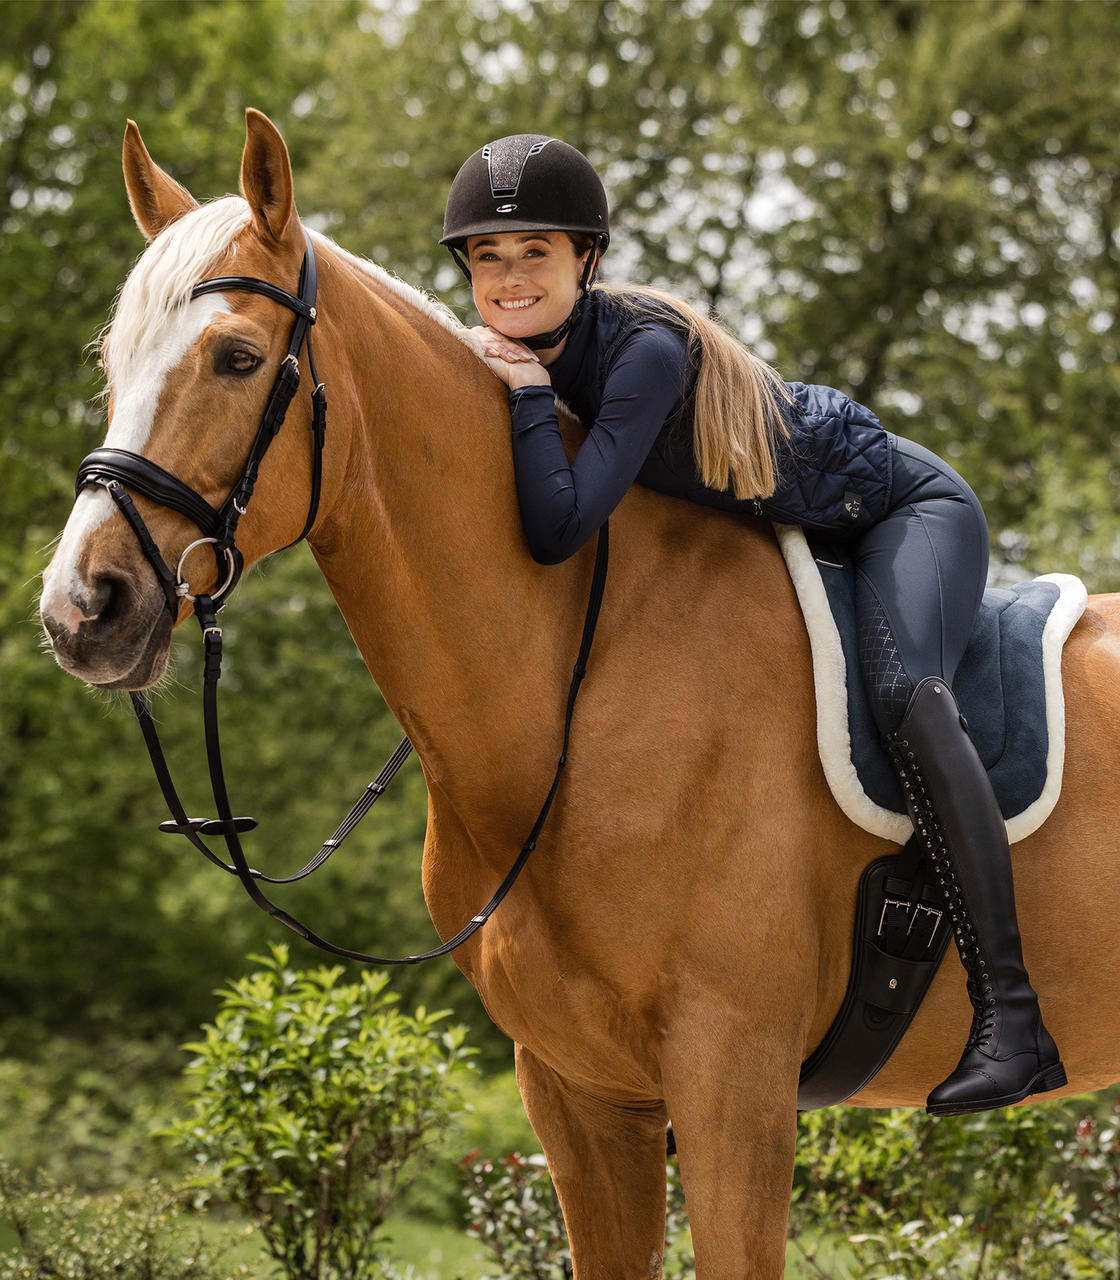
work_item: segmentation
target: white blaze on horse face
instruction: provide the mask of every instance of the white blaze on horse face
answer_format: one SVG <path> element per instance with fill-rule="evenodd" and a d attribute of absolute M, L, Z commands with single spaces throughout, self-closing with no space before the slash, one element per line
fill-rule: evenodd
<path fill-rule="evenodd" d="M 232 310 L 223 294 L 208 294 L 189 303 L 141 350 L 130 354 L 122 369 L 113 371 L 113 417 L 104 445 L 141 454 L 149 439 L 163 389 L 169 374 L 175 369 L 215 317 Z M 83 622 L 98 615 L 84 611 L 91 597 L 90 584 L 84 581 L 79 566 L 86 540 L 117 508 L 103 488 L 87 488 L 77 497 L 55 555 L 45 573 L 41 609 L 73 634 Z"/>
<path fill-rule="evenodd" d="M 142 349 L 129 354 L 122 368 L 112 372 L 113 417 L 105 442 L 107 446 L 141 453 L 148 440 L 166 380 L 216 316 L 229 313 L 230 305 L 223 294 L 208 294 L 188 304 Z"/>

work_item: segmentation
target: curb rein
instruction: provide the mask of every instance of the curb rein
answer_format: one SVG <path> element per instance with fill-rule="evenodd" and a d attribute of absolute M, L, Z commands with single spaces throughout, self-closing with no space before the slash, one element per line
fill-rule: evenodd
<path fill-rule="evenodd" d="M 259 293 L 287 307 L 295 315 L 287 354 L 282 362 L 242 474 L 221 507 L 216 509 L 180 479 L 139 454 L 107 446 L 93 451 L 80 464 L 75 493 L 93 484 L 104 487 L 130 526 L 161 587 L 174 626 L 182 599 L 192 602 L 204 639 L 204 733 L 216 819 L 189 818 L 178 796 L 149 707 L 142 691 L 129 694 L 159 786 L 173 820 L 161 822 L 159 831 L 182 836 L 215 865 L 238 878 L 255 905 L 317 948 L 345 958 L 377 965 L 413 964 L 449 954 L 482 928 L 511 889 L 535 847 L 552 805 L 565 767 L 576 698 L 586 670 L 605 587 L 609 548 L 607 524 L 601 526 L 579 652 L 568 690 L 561 751 L 552 783 L 536 820 L 515 861 L 488 903 L 451 939 L 428 952 L 397 958 L 379 957 L 332 944 L 271 901 L 260 888 L 261 883 L 288 884 L 304 879 L 324 864 L 379 799 L 414 748 L 406 735 L 376 778 L 367 787 L 337 829 L 300 872 L 276 879 L 248 866 L 239 836 L 259 826 L 257 819 L 232 815 L 220 747 L 217 689 L 222 662 L 222 631 L 217 618 L 241 577 L 245 563 L 235 541 L 238 520 L 246 512 L 264 456 L 280 428 L 300 381 L 299 357 L 305 343 L 313 386 L 313 457 L 309 508 L 302 532 L 281 551 L 307 538 L 316 518 L 320 496 L 326 413 L 325 391 L 315 369 L 310 330 L 316 319 L 317 263 L 310 236 L 305 232 L 305 252 L 296 296 L 264 280 L 245 276 L 216 277 L 196 284 L 189 297 L 234 290 Z M 184 548 L 173 572 L 165 561 L 125 486 L 190 518 L 204 535 Z M 211 594 L 192 594 L 182 568 L 193 549 L 211 544 L 217 563 L 216 588 Z M 228 864 L 209 848 L 201 836 L 222 836 L 231 859 Z"/>

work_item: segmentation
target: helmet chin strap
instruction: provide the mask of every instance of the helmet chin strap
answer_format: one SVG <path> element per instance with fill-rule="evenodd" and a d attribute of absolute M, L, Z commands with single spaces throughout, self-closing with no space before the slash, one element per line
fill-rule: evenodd
<path fill-rule="evenodd" d="M 584 295 L 581 293 L 572 310 L 564 321 L 552 331 L 518 339 L 524 345 L 533 351 L 546 350 L 557 346 L 565 338 L 572 327 L 580 310 Z"/>
<path fill-rule="evenodd" d="M 518 339 L 523 345 L 534 351 L 549 349 L 558 345 L 567 335 L 578 317 L 582 303 L 593 281 L 598 257 L 597 249 L 593 247 L 588 251 L 587 258 L 579 284 L 579 295 L 569 315 L 552 331 Z M 448 245 L 449 252 L 469 284 L 473 285 L 472 275 L 466 262 L 453 245 Z"/>

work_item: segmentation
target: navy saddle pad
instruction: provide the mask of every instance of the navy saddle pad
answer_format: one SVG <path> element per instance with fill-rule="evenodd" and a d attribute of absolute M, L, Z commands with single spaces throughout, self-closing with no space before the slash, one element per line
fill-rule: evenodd
<path fill-rule="evenodd" d="M 1057 801 L 1064 758 L 1064 702 L 1061 685 L 1061 649 L 1088 600 L 1083 583 L 1071 575 L 1055 574 L 1007 587 L 988 589 L 953 687 L 978 751 L 992 779 L 1012 840 L 1021 839 L 1042 824 Z M 777 525 L 777 533 L 809 627 L 818 700 L 818 733 L 822 762 L 835 797 L 852 819 L 876 834 L 904 843 L 912 831 L 897 776 L 880 742 L 860 672 L 854 602 L 854 573 L 843 545 L 815 542 L 799 528 Z"/>

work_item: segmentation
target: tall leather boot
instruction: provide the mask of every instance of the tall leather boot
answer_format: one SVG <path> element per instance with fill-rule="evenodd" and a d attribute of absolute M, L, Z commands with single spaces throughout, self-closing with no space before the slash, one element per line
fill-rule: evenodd
<path fill-rule="evenodd" d="M 888 742 L 903 783 L 909 812 L 947 897 L 958 951 L 968 976 L 968 989 L 974 1012 L 970 1033 L 957 1069 L 927 1098 L 927 1111 L 934 1115 L 954 1115 L 1009 1106 L 1032 1094 L 1059 1088 L 1068 1083 L 1057 1048 L 1045 1027 L 1024 964 L 1014 902 L 1010 855 L 1004 822 L 988 778 L 948 684 L 937 677 L 922 679 L 912 696 L 900 727 Z"/>

